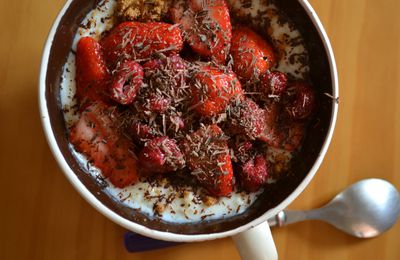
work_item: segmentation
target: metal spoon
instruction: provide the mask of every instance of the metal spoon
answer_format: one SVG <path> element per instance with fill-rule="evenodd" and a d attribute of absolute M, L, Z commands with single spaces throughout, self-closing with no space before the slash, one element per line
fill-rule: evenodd
<path fill-rule="evenodd" d="M 281 212 L 275 217 L 268 220 L 269 225 L 279 227 L 306 220 L 317 220 L 324 221 L 349 234 L 361 238 L 368 238 L 376 236 L 384 232 L 393 226 L 400 216 L 400 195 L 396 188 L 390 183 L 381 179 L 366 179 L 353 184 L 333 198 L 329 203 L 322 207 L 317 209 L 303 211 L 295 210 L 285 210 Z M 154 240 L 134 233 L 129 232 L 125 234 L 125 245 L 129 252 L 138 252 L 167 247 L 178 244 L 170 242 Z"/>
<path fill-rule="evenodd" d="M 306 211 L 290 210 L 285 210 L 281 212 L 274 218 L 268 220 L 269 226 L 282 226 L 306 220 L 318 220 L 326 222 L 347 233 L 347 234 L 361 238 L 368 238 L 376 236 L 382 233 L 392 227 L 400 216 L 400 197 L 399 193 L 393 185 L 385 180 L 377 179 L 366 179 L 353 184 L 333 198 L 334 199 L 321 208 Z"/>

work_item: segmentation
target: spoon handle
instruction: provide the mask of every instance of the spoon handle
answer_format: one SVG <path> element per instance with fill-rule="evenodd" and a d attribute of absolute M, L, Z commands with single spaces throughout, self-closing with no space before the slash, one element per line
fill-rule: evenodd
<path fill-rule="evenodd" d="M 305 211 L 291 210 L 286 210 L 279 212 L 276 216 L 267 220 L 270 227 L 281 227 L 290 224 L 303 221 L 309 219 L 307 214 Z"/>

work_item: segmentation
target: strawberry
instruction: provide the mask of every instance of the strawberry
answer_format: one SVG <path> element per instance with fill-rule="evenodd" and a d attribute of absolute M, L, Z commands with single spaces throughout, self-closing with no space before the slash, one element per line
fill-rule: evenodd
<path fill-rule="evenodd" d="M 85 154 L 96 167 L 100 169 L 103 176 L 107 178 L 116 186 L 121 188 L 136 182 L 138 178 L 136 170 L 136 161 L 129 151 L 130 145 L 130 141 L 123 136 L 117 135 L 112 122 L 111 108 L 106 108 L 104 104 L 97 103 L 88 107 L 83 111 L 79 120 L 70 130 L 70 140 L 77 151 Z"/>
<path fill-rule="evenodd" d="M 233 191 L 233 175 L 232 164 L 226 137 L 220 128 L 216 125 L 203 126 L 200 129 L 186 137 L 181 144 L 181 148 L 185 156 L 188 168 L 192 171 L 191 173 L 204 188 L 211 194 L 215 196 L 227 196 Z"/>
<path fill-rule="evenodd" d="M 310 116 L 314 110 L 316 105 L 316 101 L 315 94 L 314 90 L 308 85 L 300 82 L 297 82 L 289 86 L 287 95 L 287 99 L 289 99 L 288 104 L 286 104 L 286 111 L 290 117 L 296 120 L 300 119 L 304 119 Z"/>
<path fill-rule="evenodd" d="M 108 74 L 104 59 L 103 58 L 101 47 L 92 37 L 82 37 L 77 44 L 76 59 L 76 85 L 77 83 L 76 96 L 80 103 L 81 108 L 84 108 L 92 103 L 99 101 L 106 101 L 106 90 L 104 81 L 108 78 Z"/>
<path fill-rule="evenodd" d="M 257 79 L 260 75 L 264 74 L 275 65 L 276 59 L 272 47 L 264 39 L 248 28 L 244 27 L 239 27 L 233 31 L 232 44 L 230 51 L 234 61 L 233 70 L 241 80 L 246 81 L 253 79 Z"/>
<path fill-rule="evenodd" d="M 268 97 L 269 95 L 280 96 L 286 91 L 287 85 L 287 78 L 285 74 L 281 72 L 277 71 L 274 71 L 270 73 L 267 73 L 261 76 L 261 82 L 262 92 Z"/>
<path fill-rule="evenodd" d="M 143 68 L 137 63 L 133 61 L 124 61 L 114 73 L 112 80 L 111 87 L 111 96 L 114 100 L 123 105 L 127 105 L 133 102 L 136 96 L 136 95 L 143 83 L 143 74 L 144 76 Z"/>
<path fill-rule="evenodd" d="M 234 73 L 232 72 L 225 73 L 219 69 L 206 66 L 200 68 L 198 72 L 194 76 L 191 89 L 193 95 L 192 104 L 195 110 L 195 112 L 204 117 L 210 117 L 218 115 L 226 109 L 230 101 L 235 98 L 241 98 L 243 92 L 239 81 Z"/>
<path fill-rule="evenodd" d="M 242 165 L 240 173 L 238 177 L 242 187 L 249 192 L 254 192 L 259 190 L 262 186 L 266 184 L 268 176 L 268 169 L 266 161 L 263 156 L 257 155 L 256 157 L 251 159 Z"/>
<path fill-rule="evenodd" d="M 265 117 L 264 112 L 255 102 L 248 98 L 244 98 L 243 100 L 236 100 L 232 102 L 228 111 L 229 120 L 228 121 L 232 131 L 236 134 L 245 134 L 249 138 L 254 140 L 264 131 L 265 123 Z"/>
<path fill-rule="evenodd" d="M 155 53 L 163 53 L 167 55 L 173 54 L 179 52 L 183 46 L 183 41 L 181 35 L 181 30 L 176 26 L 167 23 L 155 22 L 142 23 L 138 22 L 123 22 L 114 28 L 109 35 L 102 39 L 100 43 L 103 48 L 105 59 L 108 65 L 112 67 L 124 60 L 132 60 L 148 58 Z"/>
<path fill-rule="evenodd" d="M 217 63 L 224 64 L 229 51 L 232 35 L 232 29 L 228 7 L 225 0 L 195 0 L 185 1 L 181 0 L 175 2 L 175 5 L 171 8 L 172 19 L 175 23 L 179 23 L 183 29 L 183 36 L 185 40 L 195 52 L 205 57 L 209 57 L 216 61 Z"/>
<path fill-rule="evenodd" d="M 182 154 L 175 141 L 175 140 L 165 137 L 157 137 L 152 139 L 145 143 L 145 145 L 139 155 L 140 164 L 144 173 L 166 173 L 174 171 L 181 169 L 185 166 L 185 162 Z"/>

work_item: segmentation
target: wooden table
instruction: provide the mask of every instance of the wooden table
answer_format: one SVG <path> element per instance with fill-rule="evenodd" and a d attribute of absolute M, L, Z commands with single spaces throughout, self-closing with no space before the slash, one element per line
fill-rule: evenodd
<path fill-rule="evenodd" d="M 42 48 L 52 22 L 65 0 L 26 0 L 14 1 L 0 0 L 0 7 L 0 117 L 0 154 L 1 206 L 0 259 L 175 259 L 206 260 L 240 259 L 230 239 L 184 245 L 178 247 L 133 255 L 126 252 L 122 242 L 124 229 L 107 220 L 84 201 L 66 180 L 55 161 L 44 138 L 39 118 L 37 99 L 37 81 Z M 400 188 L 400 18 L 398 14 L 400 0 L 311 0 L 312 4 L 319 15 L 331 39 L 337 60 L 340 80 L 340 109 L 337 126 L 332 144 L 319 172 L 309 186 L 290 208 L 307 209 L 319 206 L 348 185 L 363 178 L 374 177 L 386 178 Z M 323 223 L 309 222 L 273 230 L 281 259 L 400 259 L 400 223 L 387 233 L 375 239 L 361 240 L 350 237 Z"/>

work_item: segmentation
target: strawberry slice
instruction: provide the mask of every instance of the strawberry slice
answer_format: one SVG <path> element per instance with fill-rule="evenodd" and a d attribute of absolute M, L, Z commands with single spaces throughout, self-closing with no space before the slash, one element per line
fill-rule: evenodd
<path fill-rule="evenodd" d="M 181 35 L 181 30 L 176 26 L 167 23 L 155 22 L 142 23 L 138 22 L 123 22 L 114 28 L 109 35 L 104 38 L 100 42 L 104 50 L 104 54 L 107 65 L 114 67 L 119 62 L 126 60 L 133 60 L 147 58 L 156 53 L 162 53 L 166 55 L 177 53 L 183 48 L 183 41 Z"/>
<path fill-rule="evenodd" d="M 85 154 L 93 165 L 100 169 L 103 176 L 107 178 L 117 187 L 121 188 L 136 182 L 138 178 L 136 170 L 136 162 L 129 150 L 131 142 L 123 136 L 118 136 L 113 126 L 112 120 L 111 109 L 106 108 L 104 104 L 98 103 L 88 107 L 83 111 L 79 120 L 70 130 L 70 140 L 77 151 Z"/>
<path fill-rule="evenodd" d="M 77 44 L 76 59 L 76 85 L 77 83 L 76 96 L 80 103 L 81 108 L 84 108 L 90 104 L 99 101 L 107 101 L 106 95 L 105 80 L 109 77 L 103 56 L 100 44 L 90 37 L 82 37 Z"/>
<path fill-rule="evenodd" d="M 196 0 L 182 1 L 176 1 L 171 10 L 172 20 L 176 23 L 182 24 L 183 34 L 185 40 L 195 52 L 205 57 L 210 57 L 219 63 L 224 64 L 229 51 L 232 35 L 232 29 L 228 7 L 224 0 Z"/>
<path fill-rule="evenodd" d="M 233 69 L 240 79 L 246 81 L 257 78 L 275 65 L 276 59 L 272 48 L 267 41 L 266 41 L 250 29 L 245 27 L 239 27 L 233 31 L 232 44 L 230 51 L 234 61 Z"/>
<path fill-rule="evenodd" d="M 191 173 L 204 188 L 211 194 L 217 196 L 227 196 L 233 191 L 233 175 L 232 164 L 226 137 L 220 128 L 216 125 L 203 126 L 199 130 L 187 136 L 182 143 L 181 147 L 186 159 L 187 166 L 192 171 Z"/>
<path fill-rule="evenodd" d="M 226 109 L 230 101 L 235 98 L 242 98 L 243 92 L 240 83 L 235 74 L 232 72 L 225 73 L 219 69 L 207 66 L 205 66 L 200 68 L 198 72 L 194 76 L 191 88 L 193 96 L 192 102 L 192 106 L 199 115 L 206 117 L 210 117 L 218 115 Z"/>

